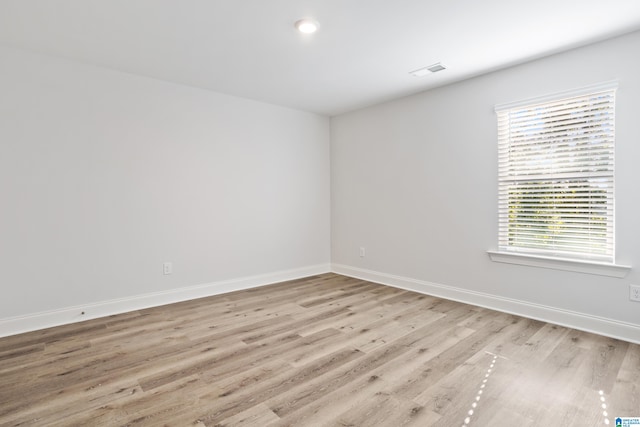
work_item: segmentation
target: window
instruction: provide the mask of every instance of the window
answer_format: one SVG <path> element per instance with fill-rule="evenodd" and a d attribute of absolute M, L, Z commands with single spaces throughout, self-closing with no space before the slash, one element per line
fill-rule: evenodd
<path fill-rule="evenodd" d="M 499 163 L 499 252 L 593 262 L 614 263 L 614 136 L 615 84 L 608 84 L 579 91 L 516 104 L 497 106 Z"/>

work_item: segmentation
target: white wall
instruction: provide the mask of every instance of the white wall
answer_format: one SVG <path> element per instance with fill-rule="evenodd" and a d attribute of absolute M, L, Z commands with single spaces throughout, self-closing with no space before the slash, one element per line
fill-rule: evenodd
<path fill-rule="evenodd" d="M 321 116 L 7 48 L 0 48 L 0 307 L 0 321 L 18 317 L 194 286 L 257 276 L 257 280 L 302 275 L 329 269 L 329 136 L 329 119 Z M 162 262 L 172 260 L 174 271 L 169 277 L 162 274 Z M 69 322 L 68 313 L 52 323 Z M 48 326 L 45 319 L 31 327 Z"/>
<path fill-rule="evenodd" d="M 567 323 L 586 322 L 577 326 L 640 341 L 640 303 L 629 301 L 629 283 L 640 284 L 640 162 L 640 32 L 542 59 L 459 83 L 333 118 L 331 122 L 332 206 L 332 261 L 336 271 L 450 296 L 459 299 Z M 486 251 L 497 247 L 497 141 L 494 105 L 562 91 L 615 79 L 619 80 L 616 123 L 616 192 L 617 262 L 634 267 L 624 279 L 490 262 Z M 362 259 L 357 251 L 360 246 L 366 247 L 366 256 Z M 607 330 L 609 322 L 597 318 L 613 319 L 613 328 Z"/>
<path fill-rule="evenodd" d="M 628 283 L 640 283 L 640 202 L 636 197 L 640 178 L 640 128 L 637 117 L 640 110 L 640 32 L 413 96 L 333 118 L 329 136 L 329 120 L 325 117 L 16 50 L 0 47 L 0 335 L 82 319 L 77 311 L 87 310 L 86 317 L 325 271 L 330 257 L 335 271 L 565 323 L 580 322 L 580 313 L 594 321 L 576 325 L 640 342 L 640 304 L 628 301 Z M 497 161 L 494 105 L 614 79 L 619 79 L 617 106 L 617 261 L 634 267 L 625 279 L 620 279 L 490 262 L 485 250 L 496 248 Z M 174 274 L 162 276 L 162 261 L 174 262 Z M 358 257 L 358 247 L 366 247 L 366 258 Z M 329 217 L 329 182 L 331 186 L 331 233 Z"/>

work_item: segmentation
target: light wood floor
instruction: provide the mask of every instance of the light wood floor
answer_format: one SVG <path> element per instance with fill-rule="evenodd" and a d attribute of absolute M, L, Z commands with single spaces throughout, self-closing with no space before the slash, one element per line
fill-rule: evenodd
<path fill-rule="evenodd" d="M 601 426 L 619 416 L 640 416 L 640 346 L 630 343 L 333 274 L 328 274 L 254 289 L 166 306 L 0 339 L 0 425 L 118 426 L 123 425 L 219 426 L 523 426 Z"/>

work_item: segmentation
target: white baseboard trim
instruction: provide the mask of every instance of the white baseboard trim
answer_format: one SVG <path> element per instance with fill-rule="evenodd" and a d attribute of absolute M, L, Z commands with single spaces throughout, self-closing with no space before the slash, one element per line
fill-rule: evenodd
<path fill-rule="evenodd" d="M 330 263 L 311 266 L 216 282 L 152 293 L 93 303 L 79 306 L 67 307 L 61 309 L 8 318 L 0 319 L 0 337 L 8 336 L 102 317 L 189 300 L 267 285 L 330 272 Z"/>
<path fill-rule="evenodd" d="M 339 264 L 332 264 L 332 272 L 339 274 L 412 291 L 469 304 L 534 319 L 630 342 L 640 344 L 640 325 L 628 323 L 606 318 L 527 302 L 435 283 Z"/>

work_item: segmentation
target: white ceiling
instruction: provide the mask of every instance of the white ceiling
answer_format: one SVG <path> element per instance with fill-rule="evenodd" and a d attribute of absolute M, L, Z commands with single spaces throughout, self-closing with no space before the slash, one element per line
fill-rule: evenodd
<path fill-rule="evenodd" d="M 114 69 L 327 115 L 333 115 L 424 90 L 595 41 L 640 29 L 640 0 L 264 0 L 0 0 L 0 44 L 73 59 Z M 311 36 L 298 33 L 292 24 L 301 17 L 312 17 L 320 23 L 320 30 Z M 445 63 L 447 70 L 420 78 L 412 77 L 408 72 L 437 62 Z"/>

